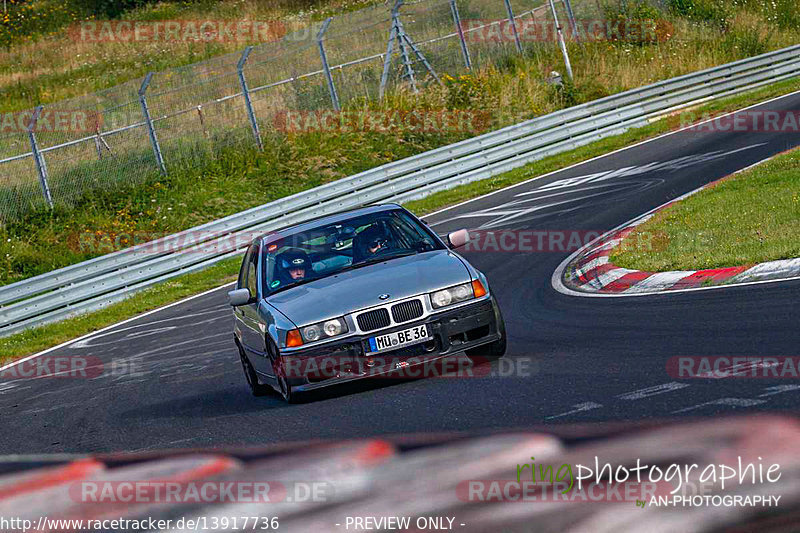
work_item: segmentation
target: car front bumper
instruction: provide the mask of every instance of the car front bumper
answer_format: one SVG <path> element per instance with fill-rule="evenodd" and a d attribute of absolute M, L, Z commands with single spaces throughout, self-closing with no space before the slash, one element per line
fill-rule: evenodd
<path fill-rule="evenodd" d="M 400 379 L 426 376 L 459 369 L 442 363 L 433 367 L 433 362 L 500 340 L 498 322 L 501 318 L 495 302 L 490 296 L 474 302 L 430 315 L 423 320 L 411 321 L 395 327 L 374 331 L 368 334 L 347 336 L 341 340 L 307 348 L 301 348 L 281 353 L 284 374 L 289 384 L 294 390 L 302 392 L 360 379 L 375 377 L 393 377 Z M 431 336 L 429 341 L 375 353 L 367 353 L 368 338 L 404 330 L 425 323 Z M 420 365 L 425 365 L 424 369 L 419 370 Z"/>

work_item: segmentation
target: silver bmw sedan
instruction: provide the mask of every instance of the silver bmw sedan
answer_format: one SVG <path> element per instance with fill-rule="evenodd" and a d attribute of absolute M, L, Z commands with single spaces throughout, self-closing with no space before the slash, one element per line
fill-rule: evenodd
<path fill-rule="evenodd" d="M 262 395 L 276 391 L 290 403 L 312 390 L 354 380 L 375 377 L 421 377 L 463 370 L 458 364 L 448 366 L 447 360 L 503 357 L 507 346 L 504 321 L 484 275 L 453 250 L 468 242 L 468 231 L 460 230 L 441 238 L 415 216 L 397 204 L 368 207 L 327 216 L 279 230 L 254 240 L 244 256 L 236 288 L 227 294 L 235 316 L 234 335 L 247 383 L 253 394 Z"/>

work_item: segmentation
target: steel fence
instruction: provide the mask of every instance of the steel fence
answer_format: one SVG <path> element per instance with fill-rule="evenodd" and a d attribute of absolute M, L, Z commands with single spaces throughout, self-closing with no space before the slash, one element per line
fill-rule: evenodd
<path fill-rule="evenodd" d="M 641 126 L 681 108 L 763 86 L 800 75 L 800 49 L 799 45 L 624 92 L 543 116 L 385 165 L 176 234 L 0 288 L 0 337 L 31 327 L 104 307 L 135 292 L 184 273 L 200 269 L 240 253 L 254 235 L 322 215 L 377 202 L 404 202 L 477 180 L 485 179 L 536 160 Z"/>
<path fill-rule="evenodd" d="M 140 182 L 188 161 L 201 160 L 220 148 L 238 144 L 262 146 L 264 136 L 277 129 L 275 122 L 281 110 L 312 110 L 362 106 L 401 86 L 413 89 L 435 82 L 446 73 L 454 76 L 523 51 L 507 39 L 485 40 L 470 38 L 471 32 L 486 31 L 485 27 L 506 25 L 513 2 L 514 29 L 523 21 L 546 18 L 549 7 L 540 0 L 398 0 L 395 5 L 378 5 L 313 23 L 278 40 L 194 64 L 155 73 L 103 91 L 44 106 L 42 114 L 85 112 L 88 121 L 79 128 L 36 128 L 33 122 L 30 131 L 0 131 L 0 220 L 9 221 L 41 206 L 72 205 L 95 190 Z M 586 0 L 582 16 L 596 16 L 596 5 Z M 522 42 L 523 48 L 537 43 Z"/>

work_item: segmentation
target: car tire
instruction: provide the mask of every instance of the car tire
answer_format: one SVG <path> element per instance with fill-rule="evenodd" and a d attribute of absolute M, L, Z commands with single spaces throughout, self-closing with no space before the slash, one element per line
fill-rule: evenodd
<path fill-rule="evenodd" d="M 492 299 L 497 327 L 500 338 L 492 343 L 474 348 L 466 351 L 466 354 L 471 357 L 484 357 L 490 359 L 500 359 L 505 355 L 507 347 L 507 338 L 505 324 L 499 307 L 493 297 Z"/>
<path fill-rule="evenodd" d="M 237 342 L 237 347 L 239 351 L 240 359 L 243 369 L 248 387 L 249 387 L 253 396 L 259 397 L 271 394 L 273 390 L 270 386 L 262 384 L 258 381 L 258 377 L 256 372 L 252 365 L 246 356 L 243 349 Z"/>
<path fill-rule="evenodd" d="M 293 389 L 292 379 L 287 377 L 285 372 L 280 370 L 284 366 L 280 355 L 273 341 L 269 338 L 267 347 L 275 375 L 279 393 L 288 404 L 299 403 L 302 399 L 302 394 Z"/>

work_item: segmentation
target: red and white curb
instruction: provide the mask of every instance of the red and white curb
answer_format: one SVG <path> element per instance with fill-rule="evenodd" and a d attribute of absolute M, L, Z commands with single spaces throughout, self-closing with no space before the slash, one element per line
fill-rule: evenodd
<path fill-rule="evenodd" d="M 681 292 L 745 284 L 800 279 L 800 258 L 766 262 L 751 266 L 743 266 L 687 271 L 653 272 L 634 270 L 619 267 L 610 262 L 611 253 L 636 227 L 653 217 L 656 213 L 701 190 L 716 184 L 718 180 L 683 195 L 602 235 L 567 258 L 553 274 L 552 282 L 554 289 L 566 294 L 586 296 L 632 296 L 659 293 Z"/>

